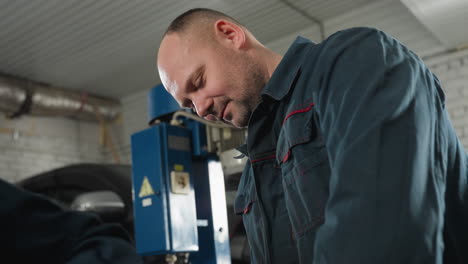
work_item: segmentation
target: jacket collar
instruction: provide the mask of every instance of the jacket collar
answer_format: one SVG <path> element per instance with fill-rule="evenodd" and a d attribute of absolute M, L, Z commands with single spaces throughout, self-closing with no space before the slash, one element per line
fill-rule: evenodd
<path fill-rule="evenodd" d="M 280 100 L 288 93 L 300 71 L 305 55 L 308 51 L 307 45 L 313 44 L 310 40 L 299 36 L 296 39 L 290 47 L 279 64 L 268 82 L 261 92 L 262 97 L 268 96 L 278 101 Z"/>
<path fill-rule="evenodd" d="M 250 117 L 248 130 L 251 131 L 252 127 L 252 120 L 255 115 L 260 116 L 270 111 L 273 104 L 269 103 L 273 100 L 279 101 L 287 95 L 290 89 L 294 86 L 294 82 L 300 74 L 300 70 L 303 62 L 313 43 L 309 40 L 299 36 L 296 39 L 290 47 L 273 73 L 270 79 L 262 90 L 261 94 L 262 99 L 258 106 L 255 109 Z M 236 149 L 242 154 L 235 158 L 241 158 L 245 156 L 249 156 L 248 144 L 244 144 Z"/>

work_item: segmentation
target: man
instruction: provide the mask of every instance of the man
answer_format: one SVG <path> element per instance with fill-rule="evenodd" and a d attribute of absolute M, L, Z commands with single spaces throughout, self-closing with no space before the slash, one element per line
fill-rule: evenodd
<path fill-rule="evenodd" d="M 335 33 L 320 44 L 298 37 L 283 57 L 266 48 L 243 26 L 225 14 L 207 9 L 192 9 L 181 15 L 172 22 L 164 36 L 158 52 L 157 65 L 164 87 L 182 106 L 194 108 L 199 115 L 209 120 L 220 120 L 238 127 L 248 127 L 248 141 L 240 150 L 250 158 L 240 182 L 235 204 L 236 213 L 242 214 L 250 246 L 253 263 L 443 263 L 450 255 L 452 263 L 468 263 L 467 156 L 454 131 L 444 108 L 444 95 L 439 82 L 418 57 L 396 40 L 381 31 L 369 28 L 354 28 Z"/>
<path fill-rule="evenodd" d="M 142 257 L 138 256 L 127 234 L 122 227 L 116 224 L 104 224 L 94 215 L 82 212 L 65 211 L 59 206 L 43 196 L 23 190 L 0 179 L 0 221 L 3 229 L 0 241 L 3 262 L 16 263 L 30 263 L 105 264 L 109 263 L 122 264 L 136 264 L 143 263 Z"/>

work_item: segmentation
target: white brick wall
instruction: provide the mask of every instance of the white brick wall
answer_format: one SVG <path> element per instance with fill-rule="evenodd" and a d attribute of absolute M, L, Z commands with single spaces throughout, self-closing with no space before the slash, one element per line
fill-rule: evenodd
<path fill-rule="evenodd" d="M 426 62 L 430 68 L 438 77 L 446 94 L 446 108 L 450 115 L 453 124 L 460 139 L 467 150 L 468 150 L 468 51 L 466 50 L 455 53 L 427 60 Z"/>
<path fill-rule="evenodd" d="M 0 178 L 13 182 L 38 173 L 69 164 L 81 162 L 87 162 L 110 163 L 114 162 L 108 149 L 104 148 L 100 143 L 100 132 L 99 125 L 95 123 L 83 122 L 62 118 L 55 118 L 33 117 L 28 116 L 15 120 L 9 120 L 0 115 Z M 116 144 L 122 141 L 121 125 L 112 125 L 111 131 L 112 136 Z"/>

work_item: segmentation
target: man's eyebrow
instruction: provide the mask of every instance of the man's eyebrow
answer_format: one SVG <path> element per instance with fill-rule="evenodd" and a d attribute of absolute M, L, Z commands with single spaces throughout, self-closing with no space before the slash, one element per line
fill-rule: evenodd
<path fill-rule="evenodd" d="M 193 85 L 194 80 L 195 81 L 194 77 L 195 79 L 202 71 L 204 67 L 201 65 L 197 67 L 196 70 L 191 73 L 187 79 L 185 83 L 187 89 Z"/>

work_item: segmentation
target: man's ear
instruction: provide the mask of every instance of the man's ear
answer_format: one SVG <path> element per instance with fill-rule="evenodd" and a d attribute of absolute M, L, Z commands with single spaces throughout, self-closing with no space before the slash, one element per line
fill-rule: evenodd
<path fill-rule="evenodd" d="M 215 36 L 221 44 L 240 49 L 244 48 L 246 44 L 246 35 L 244 29 L 236 24 L 230 21 L 223 19 L 218 19 L 214 24 Z"/>

